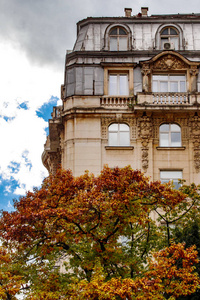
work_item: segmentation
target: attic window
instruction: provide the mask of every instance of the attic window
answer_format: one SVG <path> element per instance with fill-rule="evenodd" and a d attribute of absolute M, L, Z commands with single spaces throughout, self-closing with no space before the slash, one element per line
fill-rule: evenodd
<path fill-rule="evenodd" d="M 128 48 L 128 37 L 127 33 L 123 28 L 119 27 L 115 27 L 110 31 L 109 38 L 109 45 L 110 51 L 126 51 Z"/>
<path fill-rule="evenodd" d="M 161 31 L 160 35 L 161 43 L 161 49 L 164 50 L 178 50 L 179 48 L 179 33 L 176 28 L 172 27 L 166 27 Z"/>

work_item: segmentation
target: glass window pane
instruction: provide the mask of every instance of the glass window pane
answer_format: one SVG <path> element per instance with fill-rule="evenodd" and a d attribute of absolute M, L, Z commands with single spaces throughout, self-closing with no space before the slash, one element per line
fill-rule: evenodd
<path fill-rule="evenodd" d="M 109 133 L 109 146 L 117 146 L 118 144 L 117 136 L 118 136 L 117 132 L 115 133 L 111 132 L 113 133 Z"/>
<path fill-rule="evenodd" d="M 152 92 L 158 92 L 158 81 L 156 81 L 154 80 L 152 84 Z"/>
<path fill-rule="evenodd" d="M 168 147 L 169 145 L 169 134 L 167 133 L 160 133 L 160 146 L 163 147 Z"/>
<path fill-rule="evenodd" d="M 181 146 L 181 135 L 179 131 L 179 133 L 177 132 L 172 132 L 171 135 L 171 146 L 175 147 L 176 146 Z"/>
<path fill-rule="evenodd" d="M 129 136 L 129 132 L 120 132 L 120 139 L 119 144 L 122 146 L 129 146 L 130 144 L 129 139 L 130 141 Z"/>
<path fill-rule="evenodd" d="M 170 181 L 166 179 L 161 179 L 161 182 L 162 184 L 167 183 Z"/>
<path fill-rule="evenodd" d="M 170 92 L 178 92 L 178 82 L 173 81 L 171 82 L 170 83 Z"/>
<path fill-rule="evenodd" d="M 166 81 L 161 81 L 160 84 L 160 92 L 168 92 L 168 82 Z"/>
<path fill-rule="evenodd" d="M 116 123 L 114 123 L 109 126 L 109 131 L 116 131 L 117 133 L 118 129 L 118 124 Z"/>
<path fill-rule="evenodd" d="M 117 35 L 117 28 L 115 28 L 110 31 L 110 35 Z"/>
<path fill-rule="evenodd" d="M 119 130 L 122 131 L 129 131 L 129 126 L 126 124 L 121 123 L 120 125 L 119 123 Z"/>
<path fill-rule="evenodd" d="M 169 132 L 169 124 L 162 124 L 160 127 L 160 131 L 165 132 Z"/>
<path fill-rule="evenodd" d="M 116 95 L 117 93 L 117 75 L 109 75 L 109 95 Z"/>
<path fill-rule="evenodd" d="M 178 190 L 181 186 L 181 184 L 180 184 L 178 179 L 176 180 L 172 180 L 172 183 L 174 187 L 174 189 Z M 181 178 L 180 177 L 180 179 L 181 179 Z"/>
<path fill-rule="evenodd" d="M 124 29 L 120 28 L 119 29 L 119 35 L 126 35 L 126 31 Z"/>
<path fill-rule="evenodd" d="M 126 95 L 130 94 L 128 92 L 128 75 L 126 74 L 122 74 L 124 75 L 119 75 L 119 94 L 122 95 Z"/>
<path fill-rule="evenodd" d="M 170 29 L 170 34 L 173 35 L 178 35 L 177 31 L 175 29 L 171 28 Z"/>
<path fill-rule="evenodd" d="M 110 37 L 110 51 L 117 51 L 118 50 L 117 43 L 117 37 Z"/>
<path fill-rule="evenodd" d="M 153 75 L 153 80 L 164 81 L 168 81 L 168 75 Z"/>
<path fill-rule="evenodd" d="M 127 37 L 125 36 L 126 37 L 121 37 L 120 35 L 119 40 L 119 51 L 126 51 L 127 49 Z"/>
<path fill-rule="evenodd" d="M 161 171 L 160 174 L 160 178 L 163 179 L 169 179 L 167 180 L 173 179 L 171 180 L 176 179 L 182 179 L 182 171 Z"/>
<path fill-rule="evenodd" d="M 180 81 L 180 92 L 185 93 L 186 91 L 186 82 L 184 81 Z"/>
<path fill-rule="evenodd" d="M 180 126 L 179 126 L 176 124 L 171 124 L 171 131 L 175 132 L 173 131 L 180 132 L 181 131 Z"/>
<path fill-rule="evenodd" d="M 168 35 L 169 33 L 168 32 L 168 28 L 167 28 L 163 30 L 161 34 L 164 35 Z"/>

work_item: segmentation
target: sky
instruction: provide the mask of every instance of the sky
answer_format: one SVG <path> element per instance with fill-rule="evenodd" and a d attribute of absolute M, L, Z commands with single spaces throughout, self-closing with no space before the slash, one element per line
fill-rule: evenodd
<path fill-rule="evenodd" d="M 18 200 L 20 196 L 25 195 L 27 191 L 40 186 L 44 178 L 49 174 L 42 164 L 41 157 L 48 132 L 48 121 L 54 106 L 61 104 L 60 95 L 60 87 L 64 80 L 64 66 L 66 50 L 72 50 L 76 37 L 76 23 L 84 18 L 93 17 L 124 16 L 124 8 L 132 8 L 132 15 L 138 14 L 142 7 L 149 7 L 148 15 L 157 14 L 200 13 L 199 0 L 167 0 L 147 0 L 143 1 L 133 0 L 29 0 L 0 0 L 0 146 L 0 209 L 11 211 L 13 207 L 13 199 Z"/>

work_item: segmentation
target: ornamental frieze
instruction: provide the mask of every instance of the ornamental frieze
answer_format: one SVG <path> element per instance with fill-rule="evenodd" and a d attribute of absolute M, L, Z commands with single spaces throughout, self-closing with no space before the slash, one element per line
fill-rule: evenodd
<path fill-rule="evenodd" d="M 193 144 L 193 150 L 194 164 L 196 172 L 199 173 L 200 171 L 200 119 L 198 115 L 194 115 L 190 120 L 190 125 L 189 123 L 190 131 L 190 136 L 192 140 Z"/>
<path fill-rule="evenodd" d="M 153 65 L 153 69 L 160 70 L 174 70 L 187 69 L 188 67 L 188 65 L 183 61 L 177 57 L 173 55 L 169 54 L 157 60 Z"/>
<path fill-rule="evenodd" d="M 149 117 L 145 115 L 144 115 L 138 119 L 138 135 L 141 140 L 141 146 L 142 144 L 141 151 L 141 164 L 144 172 L 146 173 L 149 165 L 149 150 L 148 143 L 149 145 L 149 140 L 152 136 L 152 131 L 153 133 L 152 126 L 152 119 Z"/>

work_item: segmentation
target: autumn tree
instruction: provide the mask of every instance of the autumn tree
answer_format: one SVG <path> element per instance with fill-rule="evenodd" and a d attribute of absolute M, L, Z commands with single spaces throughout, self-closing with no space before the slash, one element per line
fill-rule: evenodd
<path fill-rule="evenodd" d="M 177 222 L 193 209 L 199 200 L 198 188 L 194 186 L 190 189 L 186 187 L 181 191 L 173 190 L 170 184 L 164 186 L 159 182 L 152 182 L 139 171 L 134 171 L 130 167 L 110 169 L 106 166 L 98 177 L 87 172 L 82 176 L 75 178 L 70 171 L 58 170 L 55 176 L 50 175 L 43 183 L 41 188 L 28 193 L 18 201 L 15 201 L 15 211 L 9 213 L 4 211 L 0 220 L 0 233 L 4 246 L 8 249 L 14 249 L 18 260 L 29 266 L 32 270 L 27 278 L 31 289 L 26 299 L 72 299 L 74 292 L 80 282 L 93 282 L 98 263 L 103 273 L 103 282 L 118 282 L 122 280 L 134 282 L 144 277 L 147 271 L 147 260 L 152 254 L 166 246 L 170 246 L 172 235 L 170 225 Z M 64 273 L 59 272 L 56 266 L 62 266 Z M 41 278 L 40 282 L 43 292 L 43 297 L 37 279 Z M 56 284 L 51 288 L 52 282 Z M 193 253 L 191 249 L 187 253 Z M 192 275 L 194 270 L 190 269 Z"/>

